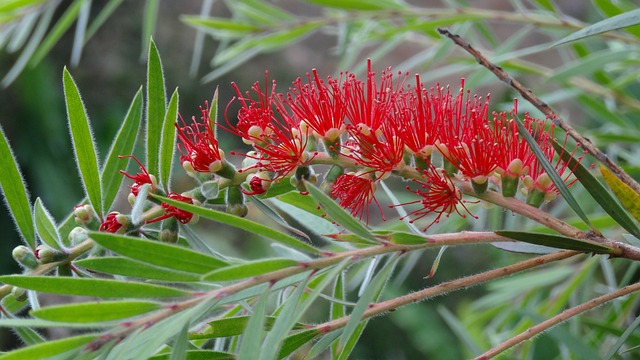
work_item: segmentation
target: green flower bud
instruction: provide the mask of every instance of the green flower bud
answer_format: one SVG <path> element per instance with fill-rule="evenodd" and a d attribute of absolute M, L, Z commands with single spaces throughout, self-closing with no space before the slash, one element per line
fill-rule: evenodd
<path fill-rule="evenodd" d="M 17 301 L 22 302 L 26 301 L 28 296 L 27 294 L 27 290 L 23 288 L 17 287 L 13 287 L 11 291 L 11 293 Z"/>
<path fill-rule="evenodd" d="M 162 223 L 162 226 L 159 238 L 161 242 L 172 243 L 176 243 L 178 240 L 179 229 L 178 222 L 174 217 L 165 219 Z"/>
<path fill-rule="evenodd" d="M 35 251 L 35 255 L 41 264 L 44 264 L 63 260 L 67 255 L 50 247 L 46 245 L 39 245 Z"/>
<path fill-rule="evenodd" d="M 34 269 L 38 266 L 38 262 L 36 257 L 32 251 L 28 247 L 20 245 L 13 249 L 12 255 L 15 260 L 20 264 L 24 266 L 29 269 Z"/>
<path fill-rule="evenodd" d="M 69 241 L 72 245 L 76 245 L 81 243 L 89 238 L 88 233 L 88 232 L 85 228 L 79 227 L 74 227 L 76 228 L 72 229 L 68 236 Z"/>

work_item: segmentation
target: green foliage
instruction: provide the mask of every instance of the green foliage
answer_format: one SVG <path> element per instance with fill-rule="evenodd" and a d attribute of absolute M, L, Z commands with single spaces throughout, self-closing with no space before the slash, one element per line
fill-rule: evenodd
<path fill-rule="evenodd" d="M 144 100 L 141 87 L 135 94 L 105 158 L 100 158 L 89 117 L 76 82 L 64 67 L 62 83 L 72 144 L 85 198 L 97 214 L 87 223 L 70 216 L 58 224 L 39 196 L 32 204 L 7 132 L 0 130 L 0 184 L 4 201 L 20 234 L 32 252 L 15 256 L 37 256 L 37 264 L 20 275 L 0 275 L 1 327 L 13 329 L 25 346 L 0 354 L 0 359 L 267 359 L 328 357 L 338 359 L 398 355 L 411 358 L 457 355 L 473 357 L 567 310 L 581 309 L 594 301 L 608 304 L 547 326 L 541 336 L 512 348 L 516 358 L 634 358 L 638 353 L 638 267 L 638 194 L 603 167 L 602 174 L 615 199 L 586 166 L 556 143 L 556 157 L 550 161 L 521 123 L 519 129 L 563 198 L 538 210 L 526 205 L 519 196 L 504 199 L 492 183 L 485 195 L 473 193 L 459 178 L 450 186 L 463 192 L 471 215 L 465 220 L 453 220 L 458 207 L 443 211 L 443 219 L 424 234 L 417 230 L 407 211 L 395 208 L 403 221 L 369 222 L 342 208 L 330 194 L 331 185 L 293 172 L 271 182 L 267 192 L 246 199 L 253 188 L 246 183 L 261 168 L 224 162 L 224 172 L 191 174 L 191 180 L 174 171 L 176 144 L 175 124 L 183 98 L 176 87 L 167 104 L 165 72 L 153 35 L 161 2 L 154 0 L 146 2 L 141 23 L 147 66 Z M 631 2 L 593 1 L 592 7 L 610 18 L 589 20 L 593 25 L 562 15 L 554 1 L 513 2 L 515 10 L 480 9 L 449 1 L 449 8 L 431 8 L 393 0 L 307 0 L 311 13 L 303 16 L 274 1 L 225 1 L 230 17 L 207 17 L 209 2 L 205 1 L 201 16 L 182 15 L 181 22 L 213 38 L 218 46 L 211 62 L 215 68 L 201 80 L 211 82 L 259 55 L 287 50 L 321 33 L 335 36 L 339 69 L 362 73 L 365 56 L 378 60 L 409 44 L 416 50 L 393 68 L 420 71 L 423 78 L 465 74 L 467 86 L 491 85 L 494 76 L 437 34 L 436 28 L 448 25 L 515 77 L 538 78 L 531 88 L 551 105 L 572 102 L 586 122 L 584 133 L 630 172 L 637 171 L 640 102 L 634 95 L 640 38 L 638 11 Z M 0 48 L 19 55 L 1 82 L 8 87 L 24 69 L 41 63 L 75 22 L 76 26 L 71 63 L 78 63 L 83 46 L 121 5 L 123 0 L 110 0 L 96 12 L 89 0 L 69 2 L 14 0 L 0 4 L 0 31 Z M 483 283 L 496 268 L 497 279 L 463 299 L 450 294 L 442 301 L 435 299 L 424 308 L 414 305 L 370 324 L 369 320 L 407 305 Z M 118 173 L 126 169 L 138 138 L 144 138 L 145 160 L 133 182 Z M 320 148 L 309 152 L 308 164 L 356 168 L 349 158 L 322 158 Z M 211 104 L 210 122 L 204 123 L 218 140 L 216 125 L 222 116 L 235 122 L 231 113 L 219 114 L 217 88 Z M 82 297 L 61 305 L 40 305 L 38 297 L 46 293 Z M 406 180 L 421 179 L 414 160 L 390 172 Z M 568 163 L 582 189 L 556 173 L 555 162 L 559 158 Z M 539 64 L 531 55 L 544 55 L 552 48 L 564 60 L 562 65 Z M 515 22 L 520 29 L 503 35 L 487 24 L 486 20 Z M 393 205 L 418 201 L 395 198 L 400 189 L 417 184 L 404 182 L 385 190 Z M 63 328 L 87 331 L 50 341 L 46 328 Z M 543 267 L 565 255 L 554 248 L 590 254 Z M 135 197 L 130 210 L 121 211 L 120 194 Z M 546 37 L 533 45 L 521 45 L 532 32 Z M 362 167 L 362 173 L 380 180 L 383 176 Z M 384 341 L 370 341 L 377 332 L 384 332 Z M 494 207 L 475 206 L 472 196 Z M 158 176 L 158 184 L 145 178 L 146 172 Z M 431 214 L 415 220 L 428 222 L 436 217 Z M 460 265 L 477 262 L 472 272 Z M 393 331 L 378 330 L 393 321 Z M 521 101 L 520 110 L 535 111 Z M 544 255 L 509 254 L 499 250 Z M 390 320 L 405 311 L 404 320 Z M 461 246 L 443 253 L 449 244 Z M 383 342 L 392 345 L 377 353 Z M 439 247 L 437 254 L 422 250 Z M 631 233 L 620 243 L 622 231 Z"/>

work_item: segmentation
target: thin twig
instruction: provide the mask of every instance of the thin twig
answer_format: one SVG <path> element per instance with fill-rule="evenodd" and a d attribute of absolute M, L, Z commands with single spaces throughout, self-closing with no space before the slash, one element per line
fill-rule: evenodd
<path fill-rule="evenodd" d="M 439 33 L 447 37 L 474 57 L 478 63 L 486 68 L 502 81 L 517 91 L 527 100 L 548 117 L 554 121 L 555 125 L 563 129 L 567 134 L 573 138 L 587 151 L 607 167 L 620 179 L 640 195 L 640 185 L 619 166 L 615 163 L 589 140 L 580 134 L 561 117 L 545 102 L 540 99 L 529 89 L 525 87 L 517 80 L 512 77 L 504 70 L 499 66 L 491 62 L 486 58 L 468 42 L 458 35 L 451 33 L 447 28 L 438 28 Z"/>
<path fill-rule="evenodd" d="M 555 316 L 546 320 L 543 322 L 530 328 L 495 347 L 476 358 L 478 360 L 490 359 L 521 342 L 528 340 L 540 333 L 556 325 L 582 313 L 592 309 L 614 299 L 627 295 L 640 290 L 640 282 L 639 282 L 590 300 L 582 304 L 566 310 Z"/>

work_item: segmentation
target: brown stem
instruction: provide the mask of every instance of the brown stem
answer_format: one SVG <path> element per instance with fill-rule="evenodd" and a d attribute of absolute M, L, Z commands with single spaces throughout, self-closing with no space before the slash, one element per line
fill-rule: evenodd
<path fill-rule="evenodd" d="M 575 251 L 560 251 L 553 253 L 544 255 L 523 261 L 507 266 L 447 282 L 415 292 L 389 300 L 369 305 L 369 308 L 363 313 L 363 319 L 379 315 L 385 312 L 393 310 L 401 306 L 429 299 L 439 295 L 477 285 L 495 279 L 533 268 L 551 262 L 565 259 L 582 253 Z M 324 332 L 332 331 L 344 327 L 348 323 L 350 316 L 342 317 L 313 327 Z"/>
<path fill-rule="evenodd" d="M 553 120 L 555 124 L 564 130 L 582 146 L 586 150 L 607 167 L 619 178 L 640 195 L 640 185 L 619 166 L 610 159 L 588 139 L 584 137 L 565 121 L 564 119 L 554 112 L 550 106 L 539 98 L 529 89 L 525 87 L 517 80 L 512 77 L 504 70 L 499 66 L 492 63 L 468 42 L 458 35 L 451 33 L 447 28 L 438 28 L 439 33 L 447 37 L 474 57 L 478 63 L 486 68 L 502 81 L 517 91 L 527 100 L 548 117 Z"/>
<path fill-rule="evenodd" d="M 522 342 L 530 339 L 536 335 L 562 322 L 614 299 L 621 297 L 640 290 L 640 282 L 639 282 L 590 300 L 577 306 L 566 310 L 557 315 L 529 328 L 523 332 L 511 338 L 481 355 L 475 359 L 479 360 L 489 359 Z"/>

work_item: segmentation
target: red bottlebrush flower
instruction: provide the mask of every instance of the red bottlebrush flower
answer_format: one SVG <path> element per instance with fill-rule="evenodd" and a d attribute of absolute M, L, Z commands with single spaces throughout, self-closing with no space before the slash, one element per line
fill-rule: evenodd
<path fill-rule="evenodd" d="M 269 178 L 267 173 L 262 172 L 255 174 L 250 174 L 248 184 L 251 191 L 248 191 L 242 188 L 241 189 L 242 193 L 250 196 L 263 194 L 267 192 L 270 186 L 272 180 Z"/>
<path fill-rule="evenodd" d="M 387 173 L 399 167 L 404 165 L 403 158 L 404 148 L 404 144 L 396 134 L 396 130 L 386 122 L 377 133 L 366 131 L 360 131 L 364 128 L 350 126 L 347 128 L 352 139 L 346 143 L 344 147 L 348 151 L 342 155 L 346 157 L 354 159 L 358 165 L 364 166 L 372 169 L 377 172 L 382 173 L 378 176 L 383 176 Z"/>
<path fill-rule="evenodd" d="M 343 121 L 345 116 L 345 101 L 339 84 L 339 80 L 328 78 L 326 83 L 320 79 L 315 69 L 312 69 L 312 74 L 307 74 L 308 84 L 303 84 L 300 78 L 294 81 L 291 91 L 287 96 L 286 104 L 290 107 L 292 113 L 312 130 L 314 135 L 332 142 L 337 140 L 341 134 L 345 132 L 345 125 Z"/>
<path fill-rule="evenodd" d="M 379 87 L 376 81 L 376 73 L 371 70 L 371 60 L 368 60 L 367 67 L 367 77 L 366 86 L 352 74 L 346 74 L 346 80 L 343 85 L 343 91 L 346 108 L 346 116 L 354 127 L 358 127 L 363 132 L 376 132 L 386 122 L 393 111 L 394 103 L 399 95 L 404 85 L 404 78 L 400 79 L 394 89 L 393 78 L 390 67 L 382 72 Z"/>
<path fill-rule="evenodd" d="M 215 138 L 214 125 L 210 117 L 208 102 L 205 101 L 204 108 L 200 106 L 201 118 L 201 123 L 198 122 L 195 117 L 192 117 L 192 125 L 187 125 L 181 116 L 182 128 L 176 122 L 177 136 L 179 141 L 178 148 L 181 154 L 180 160 L 185 169 L 206 173 L 217 172 L 222 166 L 222 162 L 224 159 L 224 153 L 219 147 L 217 139 Z"/>
<path fill-rule="evenodd" d="M 424 88 L 420 81 L 419 75 L 416 75 L 416 86 L 412 91 L 404 92 L 397 100 L 395 108 L 394 115 L 391 120 L 397 135 L 411 153 L 424 159 L 430 156 L 434 150 L 441 126 L 438 122 L 442 120 L 436 113 L 437 107 L 434 101 L 438 99 L 434 92 L 433 88 L 429 94 Z"/>
<path fill-rule="evenodd" d="M 251 167 L 271 172 L 276 174 L 273 180 L 281 179 L 295 170 L 298 166 L 307 164 L 310 159 L 305 150 L 308 140 L 308 134 L 300 129 L 300 123 L 293 118 L 288 112 L 282 95 L 274 95 L 275 81 L 273 81 L 270 94 L 262 92 L 258 82 L 252 88 L 258 95 L 259 101 L 254 100 L 247 94 L 244 98 L 236 86 L 238 99 L 243 105 L 238 114 L 238 123 L 235 127 L 230 125 L 227 118 L 228 126 L 227 130 L 243 138 L 245 142 L 252 144 L 257 153 L 256 155 L 246 155 L 258 161 Z"/>
<path fill-rule="evenodd" d="M 147 221 L 147 223 L 152 223 L 160 221 L 171 217 L 175 217 L 180 223 L 185 224 L 189 223 L 193 219 L 193 214 L 187 211 L 179 209 L 172 205 L 163 202 L 161 205 L 165 210 L 164 214 L 156 218 Z M 179 194 L 174 192 L 168 193 L 168 198 L 190 204 L 195 204 L 192 198 L 185 196 Z"/>
<path fill-rule="evenodd" d="M 398 206 L 414 204 L 419 204 L 423 207 L 406 215 L 415 217 L 409 222 L 411 223 L 433 213 L 438 214 L 433 222 L 422 229 L 425 231 L 434 224 L 439 222 L 443 214 L 447 217 L 452 213 L 455 212 L 463 218 L 467 216 L 458 209 L 460 205 L 468 215 L 474 217 L 463 203 L 467 202 L 462 198 L 462 192 L 455 185 L 445 170 L 438 170 L 431 164 L 428 169 L 423 172 L 424 181 L 415 179 L 413 181 L 420 185 L 420 189 L 414 190 L 407 186 L 407 190 L 416 194 L 422 198 L 408 203 L 399 204 Z"/>
<path fill-rule="evenodd" d="M 130 186 L 131 192 L 134 196 L 138 196 L 139 189 L 142 185 L 147 184 L 151 184 L 151 191 L 155 190 L 157 186 L 157 181 L 154 175 L 148 173 L 146 169 L 136 157 L 131 155 L 124 156 L 120 155 L 119 158 L 132 158 L 139 166 L 141 173 L 137 173 L 134 177 L 123 170 L 120 170 L 120 173 L 129 178 L 134 180 L 134 184 Z"/>
<path fill-rule="evenodd" d="M 364 214 L 368 224 L 369 216 L 368 207 L 374 201 L 382 215 L 382 210 L 375 197 L 375 192 L 377 188 L 375 181 L 367 174 L 346 173 L 342 175 L 333 183 L 330 195 L 338 200 L 339 204 L 344 208 L 350 211 L 353 216 L 357 216 L 361 221 Z"/>
<path fill-rule="evenodd" d="M 118 212 L 110 212 L 107 216 L 104 222 L 99 226 L 99 231 L 104 232 L 117 233 L 121 233 L 125 230 L 128 223 L 127 218 L 123 215 Z"/>

